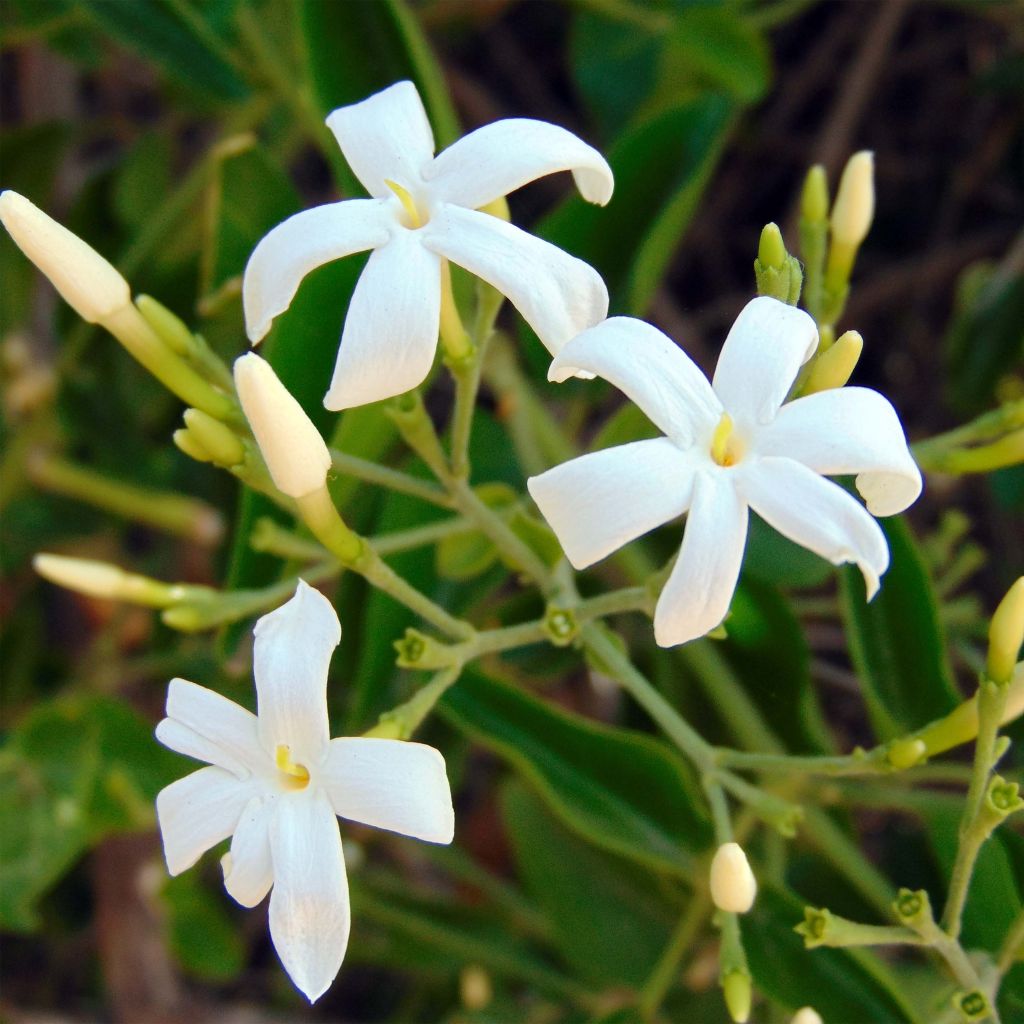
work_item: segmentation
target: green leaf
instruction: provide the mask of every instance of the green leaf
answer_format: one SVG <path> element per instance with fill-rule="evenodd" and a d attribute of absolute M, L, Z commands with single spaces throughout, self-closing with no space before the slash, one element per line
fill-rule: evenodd
<path fill-rule="evenodd" d="M 881 521 L 890 548 L 891 564 L 881 582 L 881 588 L 871 603 L 866 602 L 863 577 L 856 567 L 845 567 L 841 573 L 841 607 L 853 662 L 860 678 L 871 721 L 878 737 L 884 740 L 911 731 L 950 711 L 960 701 L 946 653 L 937 602 L 928 570 L 906 523 L 895 516 Z"/>
<path fill-rule="evenodd" d="M 598 850 L 564 827 L 522 783 L 510 779 L 501 790 L 501 805 L 505 828 L 513 846 L 519 875 L 525 887 L 549 921 L 554 944 L 581 977 L 601 987 L 619 984 L 639 989 L 669 942 L 676 912 L 659 885 L 659 879 L 634 864 Z"/>
<path fill-rule="evenodd" d="M 734 596 L 726 625 L 728 638 L 720 647 L 769 726 L 793 751 L 813 753 L 830 750 L 831 742 L 810 678 L 810 653 L 800 625 L 788 604 L 776 588 L 752 579 L 744 579 Z"/>
<path fill-rule="evenodd" d="M 38 705 L 11 733 L 0 754 L 0 927 L 29 931 L 39 922 L 34 905 L 85 851 L 108 834 L 154 826 L 153 801 L 158 790 L 181 773 L 180 758 L 156 744 L 151 727 L 125 705 L 109 698 L 88 696 L 61 699 Z"/>
<path fill-rule="evenodd" d="M 813 587 L 822 585 L 832 577 L 834 569 L 831 563 L 778 533 L 756 514 L 751 513 L 746 550 L 744 555 L 743 570 L 745 578 L 754 578 L 765 583 L 782 587 Z"/>
<path fill-rule="evenodd" d="M 676 19 L 674 27 L 665 40 L 661 58 L 661 73 L 657 87 L 654 91 L 655 103 L 659 96 L 677 96 L 693 86 L 694 81 L 729 92 L 741 103 L 753 103 L 762 98 L 767 91 L 771 76 L 770 50 L 762 34 L 737 14 L 725 9 L 706 6 L 692 6 L 681 12 Z"/>
<path fill-rule="evenodd" d="M 870 1021 L 874 1024 L 892 1024 L 915 1019 L 903 1007 L 900 997 L 847 950 L 820 947 L 808 952 L 793 928 L 802 919 L 803 903 L 795 897 L 770 885 L 762 888 L 751 912 L 740 917 L 744 945 L 756 988 L 791 1012 L 805 1005 L 812 1005 L 826 1021 Z"/>
<path fill-rule="evenodd" d="M 249 89 L 239 70 L 231 53 L 217 33 L 186 5 L 168 0 L 133 0 L 129 3 L 111 2 L 107 0 L 77 0 L 79 8 L 88 13 L 95 23 L 118 42 L 157 64 L 171 77 L 197 94 L 209 95 L 219 100 L 238 100 L 247 96 Z"/>
<path fill-rule="evenodd" d="M 211 894 L 199 871 L 190 871 L 167 881 L 160 895 L 166 908 L 169 947 L 181 966 L 191 974 L 206 981 L 223 982 L 235 978 L 246 964 L 246 951 L 238 927 L 226 910 L 223 889 L 219 886 L 220 892 Z"/>
<path fill-rule="evenodd" d="M 538 232 L 555 244 L 593 264 L 603 274 L 612 296 L 612 307 L 637 315 L 644 313 L 690 221 L 727 138 L 734 118 L 734 104 L 723 96 L 706 95 L 655 115 L 622 136 L 607 155 L 616 180 L 615 196 L 607 208 L 598 208 L 574 195 L 542 222 Z"/>
<path fill-rule="evenodd" d="M 301 19 L 306 42 L 310 75 L 317 107 L 325 114 L 338 107 L 359 101 L 399 80 L 410 79 L 416 84 L 428 112 L 439 148 L 446 146 L 459 135 L 458 123 L 441 71 L 415 16 L 402 0 L 349 0 L 344 4 L 310 0 L 302 0 Z"/>
<path fill-rule="evenodd" d="M 658 741 L 639 733 L 600 725 L 555 708 L 508 685 L 470 668 L 439 705 L 444 716 L 470 737 L 502 756 L 526 779 L 564 824 L 600 847 L 660 870 L 684 876 L 692 869 L 693 857 L 710 842 L 710 832 L 687 766 Z"/>

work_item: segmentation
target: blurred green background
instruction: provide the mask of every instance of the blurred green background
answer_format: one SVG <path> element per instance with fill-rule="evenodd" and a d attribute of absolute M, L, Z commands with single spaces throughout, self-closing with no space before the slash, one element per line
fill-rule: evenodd
<path fill-rule="evenodd" d="M 612 311 L 650 318 L 710 369 L 727 327 L 754 290 L 752 262 L 762 224 L 775 219 L 794 243 L 793 202 L 808 165 L 823 162 L 833 180 L 854 149 L 875 150 L 878 206 L 843 323 L 866 337 L 856 381 L 887 393 L 916 441 L 1024 392 L 1024 23 L 1017 3 L 771 0 L 422 0 L 5 0 L 0 9 L 1 180 L 59 218 L 114 262 L 134 286 L 175 310 L 229 360 L 244 349 L 239 277 L 255 241 L 292 211 L 359 191 L 322 121 L 327 112 L 405 77 L 420 86 L 441 148 L 464 131 L 503 116 L 533 116 L 569 127 L 607 154 L 617 178 L 609 208 L 587 207 L 559 175 L 511 197 L 512 217 L 597 266 L 609 284 Z M 5 236 L 0 239 L 0 369 L 3 375 L 0 828 L 0 926 L 4 930 L 0 1016 L 13 1021 L 636 1021 L 636 1003 L 691 902 L 689 879 L 710 838 L 691 773 L 630 704 L 591 684 L 574 652 L 527 653 L 459 684 L 421 736 L 444 750 L 457 796 L 457 845 L 442 850 L 343 825 L 351 863 L 354 933 L 340 979 L 315 1008 L 306 1008 L 275 961 L 261 909 L 243 912 L 223 892 L 215 859 L 168 883 L 153 828 L 152 795 L 188 766 L 151 739 L 171 675 L 185 676 L 252 704 L 248 624 L 183 638 L 146 611 L 87 599 L 40 583 L 29 562 L 38 549 L 102 558 L 162 579 L 250 586 L 276 579 L 283 567 L 246 544 L 262 502 L 241 499 L 231 477 L 190 461 L 169 443 L 181 406 L 101 332 L 79 323 Z M 726 643 L 700 642 L 645 665 L 665 693 L 715 742 L 745 745 L 744 723 L 720 716 L 714 694 L 729 685 L 758 708 L 785 750 L 840 751 L 917 726 L 948 709 L 977 669 L 986 614 L 1024 562 L 1024 476 L 1019 467 L 982 478 L 932 478 L 910 525 L 890 525 L 894 562 L 880 600 L 866 610 L 849 578 L 756 528 Z M 831 794 L 850 809 L 825 820 L 862 864 L 847 874 L 807 831 L 791 846 L 763 836 L 754 846 L 772 874 L 743 930 L 766 1022 L 813 1002 L 829 1023 L 928 1020 L 932 969 L 911 960 L 895 986 L 883 961 L 825 949 L 807 953 L 791 930 L 807 900 L 863 920 L 879 920 L 890 879 L 941 894 L 952 857 L 960 798 L 943 788 L 895 794 L 878 786 Z M 261 350 L 344 451 L 391 463 L 405 458 L 379 408 L 356 410 L 337 422 L 319 406 L 361 257 L 312 274 Z M 363 731 L 417 683 L 394 667 L 391 643 L 412 620 L 405 611 L 347 578 L 335 594 L 345 631 L 330 690 L 335 732 Z M 437 599 L 492 624 L 538 615 L 541 604 L 509 589 L 488 548 L 403 554 L 393 564 Z M 599 385 L 544 389 L 545 351 L 505 313 L 540 397 L 586 448 L 636 435 L 628 410 L 599 432 L 620 399 Z M 965 925 L 969 945 L 996 946 L 1024 892 L 1024 838 L 1008 833 L 986 847 Z M 662 1009 L 666 1021 L 723 1021 L 712 929 L 699 919 L 673 967 Z M 509 451 L 498 386 L 491 384 L 474 435 L 475 480 L 522 484 L 525 469 Z M 376 534 L 424 522 L 423 505 L 339 480 L 337 496 L 357 529 Z M 163 523 L 119 515 L 115 498 L 97 500 L 98 480 L 191 498 Z M 1006 988 L 1005 1020 L 1024 1019 L 1020 973 Z M 678 529 L 641 544 L 644 557 L 665 559 Z"/>

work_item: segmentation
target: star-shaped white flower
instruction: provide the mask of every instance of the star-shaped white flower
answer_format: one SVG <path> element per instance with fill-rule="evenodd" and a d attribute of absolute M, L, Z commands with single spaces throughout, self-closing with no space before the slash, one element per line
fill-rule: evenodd
<path fill-rule="evenodd" d="M 702 636 L 721 622 L 728 610 L 741 567 L 750 508 L 785 536 L 836 564 L 855 562 L 863 573 L 870 599 L 890 561 L 885 536 L 873 517 L 900 513 L 918 497 L 922 483 L 894 408 L 880 393 L 856 386 L 824 391 L 783 404 L 802 364 L 812 356 L 818 343 L 815 322 L 805 313 L 769 297 L 758 297 L 744 307 L 726 339 L 712 383 L 673 342 L 653 326 L 631 318 L 612 318 L 580 335 L 563 348 L 552 363 L 549 378 L 561 382 L 579 367 L 610 380 L 642 409 L 665 435 L 583 455 L 529 480 L 530 493 L 559 538 L 570 562 L 580 570 L 686 511 L 688 515 L 680 555 L 658 600 L 654 622 L 657 644 L 668 647 Z M 853 474 L 868 511 L 855 498 L 823 474 Z"/>
<path fill-rule="evenodd" d="M 447 259 L 489 283 L 508 297 L 552 353 L 581 331 L 604 319 L 609 299 L 602 278 L 589 265 L 479 208 L 535 179 L 557 171 L 571 170 L 583 198 L 603 205 L 612 197 L 613 173 L 599 153 L 566 130 L 545 122 L 526 119 L 501 120 L 472 132 L 435 157 L 432 130 L 415 85 L 404 80 L 354 105 L 337 109 L 326 119 L 351 168 L 372 198 L 341 201 L 298 213 L 271 231 L 254 250 L 244 274 L 243 295 L 248 335 L 254 345 L 265 336 L 274 317 L 288 308 L 303 277 L 324 262 L 361 251 L 374 250 L 356 286 L 347 315 L 333 379 L 323 404 L 335 411 L 406 392 L 423 381 L 431 368 L 438 339 L 443 266 Z"/>
<path fill-rule="evenodd" d="M 269 923 L 272 940 L 284 966 L 298 988 L 313 1002 L 328 988 L 341 966 L 349 936 L 351 910 L 337 816 L 441 844 L 453 839 L 454 816 L 443 756 L 434 748 L 418 743 L 363 737 L 330 739 L 326 701 L 327 670 L 332 652 L 340 640 L 340 626 L 332 605 L 321 594 L 300 580 L 294 598 L 256 623 L 254 660 L 258 716 L 213 691 L 181 679 L 170 681 L 166 715 L 155 732 L 163 744 L 209 765 L 164 788 L 157 797 L 157 812 L 168 870 L 174 876 L 194 865 L 204 852 L 230 836 L 230 851 L 222 859 L 226 889 L 242 906 L 255 907 L 270 890 Z"/>

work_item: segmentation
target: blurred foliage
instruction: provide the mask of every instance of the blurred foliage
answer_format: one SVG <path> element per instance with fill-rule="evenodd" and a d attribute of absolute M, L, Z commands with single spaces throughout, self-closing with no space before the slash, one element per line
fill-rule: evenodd
<path fill-rule="evenodd" d="M 229 359 L 245 348 L 239 278 L 251 249 L 269 228 L 300 208 L 359 191 L 322 120 L 326 113 L 403 77 L 417 82 L 442 147 L 469 125 L 507 113 L 556 119 L 565 110 L 607 155 L 617 177 L 615 202 L 600 210 L 573 196 L 534 209 L 537 232 L 591 263 L 607 278 L 614 312 L 645 316 L 673 294 L 685 324 L 698 305 L 739 303 L 720 281 L 731 259 L 752 291 L 751 263 L 761 222 L 783 216 L 807 162 L 830 84 L 813 87 L 802 119 L 754 147 L 765 105 L 795 86 L 794 53 L 811 53 L 844 6 L 789 0 L 578 0 L 574 4 L 378 0 L 8 0 L 0 9 L 6 92 L 2 182 L 54 212 Z M 98 556 L 162 578 L 253 588 L 287 576 L 295 566 L 249 546 L 256 521 L 282 515 L 269 501 L 169 446 L 181 409 L 100 332 L 71 320 L 6 236 L 0 237 L 0 362 L 3 368 L 3 746 L 0 752 L 0 927 L 7 931 L 4 1004 L 90 1014 L 108 1002 L 85 921 L 61 913 L 66 901 L 93 899 L 81 858 L 115 834 L 153 832 L 153 795 L 186 768 L 151 739 L 169 676 L 182 673 L 251 705 L 249 620 L 187 642 L 142 615 L 114 616 L 104 603 L 62 595 L 33 579 L 28 559 L 40 548 Z M 346 827 L 356 931 L 342 977 L 315 1012 L 354 1020 L 629 1021 L 695 897 L 713 839 L 694 771 L 569 650 L 545 647 L 479 666 L 452 689 L 422 737 L 443 747 L 459 800 L 458 849 L 443 852 Z M 955 551 L 931 565 L 932 522 L 951 485 L 939 478 L 926 511 L 885 525 L 894 560 L 878 599 L 867 605 L 856 570 L 836 570 L 755 521 L 727 636 L 664 658 L 654 674 L 663 692 L 711 739 L 743 747 L 767 738 L 779 752 L 828 754 L 900 735 L 950 710 L 979 662 L 980 609 L 1019 566 L 1024 487 L 1018 466 L 963 494 L 995 566 L 943 588 Z M 835 907 L 870 905 L 863 884 L 914 842 L 926 853 L 936 906 L 950 877 L 961 800 L 928 789 L 892 814 L 836 815 L 839 855 L 805 826 L 792 849 L 763 832 L 754 844 L 767 884 L 742 928 L 755 986 L 776 1020 L 811 1002 L 828 1022 L 936 1020 L 875 953 L 805 949 L 793 930 L 805 900 L 823 892 Z M 962 270 L 947 330 L 910 340 L 914 368 L 899 374 L 901 320 L 879 343 L 870 373 L 896 379 L 913 438 L 945 428 L 1023 389 L 1024 274 L 1001 219 L 1021 212 L 1019 193 L 997 196 L 996 249 Z M 258 996 L 287 1019 L 310 1019 L 267 951 L 261 920 L 246 926 L 211 868 L 161 884 L 156 911 L 169 960 L 220 1007 Z M 379 406 L 327 414 L 319 404 L 361 260 L 355 257 L 312 273 L 260 349 L 318 424 L 344 453 L 421 474 Z M 420 683 L 395 667 L 393 644 L 413 616 L 349 573 L 334 591 L 345 632 L 331 691 L 333 721 L 360 732 Z M 194 497 L 232 526 L 223 546 L 203 548 L 38 489 L 31 457 L 53 451 L 113 478 Z M 389 558 L 394 568 L 443 606 L 493 626 L 540 615 L 538 600 L 509 588 L 493 547 L 477 533 Z M 985 846 L 965 920 L 965 942 L 995 949 L 1024 895 L 1024 839 L 1011 833 Z M 511 412 L 496 398 L 473 424 L 474 483 L 526 531 L 522 460 L 508 450 Z M 702 920 L 670 966 L 661 1020 L 721 1021 L 712 928 Z M 645 436 L 649 425 L 597 383 L 598 410 L 571 387 L 548 398 L 568 429 L 598 448 Z M 355 529 L 384 535 L 432 521 L 430 506 L 338 476 L 331 492 Z M 958 82 L 1003 104 L 1024 99 L 1018 40 Z M 626 584 L 663 563 L 679 535 L 673 527 L 637 544 L 633 558 L 596 570 L 583 582 Z M 742 226 L 706 214 L 728 189 L 761 203 Z M 955 26 L 1004 26 L 1001 4 L 941 12 Z M 55 978 L 72 948 L 92 964 L 73 993 Z M 882 231 L 915 235 L 913 253 L 929 243 L 911 219 L 918 192 Z M 459 987 L 467 967 L 481 967 L 493 990 L 479 1007 Z M 1006 118 L 1008 145 L 992 157 L 1020 173 L 1020 119 Z M 1020 967 L 1005 987 L 1004 1021 L 1024 1008 Z M 544 379 L 538 345 L 526 351 L 533 377 Z M 880 118 L 880 146 L 903 129 Z M 54 75 L 52 94 L 28 72 Z M 913 186 L 912 151 L 899 173 Z M 936 973 L 918 962 L 924 992 Z M 877 280 L 890 269 L 871 251 Z"/>

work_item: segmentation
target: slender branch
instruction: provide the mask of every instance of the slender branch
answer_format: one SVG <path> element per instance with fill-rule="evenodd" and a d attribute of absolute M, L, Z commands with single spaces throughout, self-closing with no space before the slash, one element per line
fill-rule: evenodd
<path fill-rule="evenodd" d="M 335 472 L 353 477 L 401 493 L 416 497 L 435 505 L 446 508 L 451 508 L 451 500 L 440 487 L 428 481 L 422 480 L 405 473 L 332 449 L 331 453 L 332 465 Z"/>
<path fill-rule="evenodd" d="M 997 971 L 999 979 L 1006 974 L 1017 961 L 1024 957 L 1024 907 L 1016 916 L 1005 937 L 997 958 Z"/>

